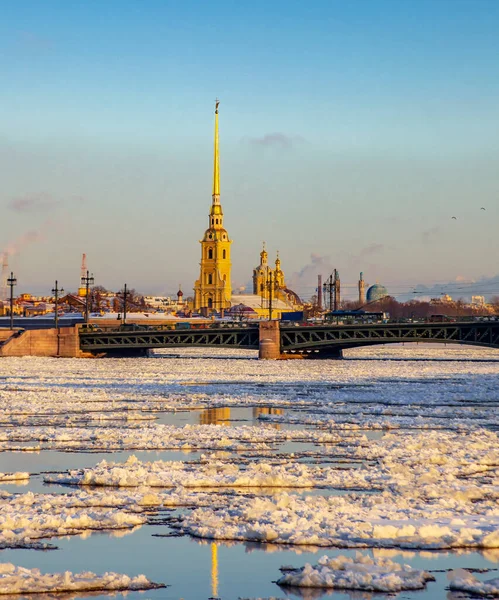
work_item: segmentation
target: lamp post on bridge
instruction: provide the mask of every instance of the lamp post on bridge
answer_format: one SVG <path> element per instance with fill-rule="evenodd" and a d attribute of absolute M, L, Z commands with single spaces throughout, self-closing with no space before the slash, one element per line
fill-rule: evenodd
<path fill-rule="evenodd" d="M 269 302 L 268 306 L 269 310 L 269 321 L 272 320 L 272 304 L 274 288 L 273 275 L 272 271 L 269 271 L 269 276 L 267 284 L 268 286 L 269 298 Z"/>
<path fill-rule="evenodd" d="M 7 279 L 7 283 L 10 288 L 10 330 L 13 330 L 13 313 L 14 297 L 13 293 L 14 287 L 17 283 L 17 279 L 14 276 L 13 272 L 11 272 L 10 278 Z"/>
<path fill-rule="evenodd" d="M 127 296 L 128 294 L 127 285 L 125 282 L 124 286 L 123 297 L 123 324 L 126 324 L 127 310 Z"/>
<path fill-rule="evenodd" d="M 84 323 L 88 325 L 89 317 L 89 286 L 94 284 L 94 278 L 93 274 L 89 275 L 88 269 L 86 272 L 86 276 L 81 278 L 82 283 L 85 283 L 86 294 L 85 313 L 85 319 Z"/>
<path fill-rule="evenodd" d="M 55 315 L 55 328 L 57 329 L 59 328 L 58 307 L 59 292 L 63 294 L 64 293 L 64 289 L 62 288 L 58 288 L 58 282 L 56 279 L 55 283 L 55 287 L 52 290 L 52 294 L 54 295 L 55 303 L 55 309 L 54 307 Z"/>

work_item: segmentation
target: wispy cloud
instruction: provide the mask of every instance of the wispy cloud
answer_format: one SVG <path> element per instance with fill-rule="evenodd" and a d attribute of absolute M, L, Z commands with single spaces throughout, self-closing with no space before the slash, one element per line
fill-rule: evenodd
<path fill-rule="evenodd" d="M 62 204 L 62 201 L 55 199 L 49 195 L 45 194 L 37 194 L 33 195 L 29 195 L 12 198 L 7 204 L 7 208 L 15 212 L 20 213 L 51 212 L 52 211 Z"/>
<path fill-rule="evenodd" d="M 73 195 L 63 199 L 58 199 L 47 193 L 36 193 L 12 198 L 7 202 L 7 208 L 17 213 L 43 213 L 48 214 L 64 208 L 68 208 L 72 205 L 79 204 L 85 204 L 86 201 L 84 197 L 77 195 Z"/>
<path fill-rule="evenodd" d="M 289 278 L 288 284 L 292 289 L 295 288 L 300 291 L 308 287 L 313 288 L 317 283 L 317 276 L 320 274 L 328 274 L 333 271 L 334 267 L 332 265 L 331 257 L 328 255 L 322 255 L 315 253 L 311 253 L 309 262 L 303 266 L 300 270 L 292 274 Z"/>
<path fill-rule="evenodd" d="M 302 136 L 294 135 L 290 135 L 280 132 L 273 132 L 275 133 L 270 133 L 258 138 L 249 138 L 249 143 L 256 146 L 265 147 L 271 147 L 290 148 L 298 143 L 304 142 L 304 138 Z"/>
<path fill-rule="evenodd" d="M 4 250 L 4 252 L 11 256 L 18 254 L 28 246 L 34 243 L 44 240 L 46 231 L 54 226 L 54 222 L 50 219 L 46 219 L 38 229 L 30 229 L 8 244 Z"/>
<path fill-rule="evenodd" d="M 382 252 L 385 248 L 384 244 L 378 243 L 373 243 L 361 249 L 359 253 L 358 258 L 364 258 Z"/>

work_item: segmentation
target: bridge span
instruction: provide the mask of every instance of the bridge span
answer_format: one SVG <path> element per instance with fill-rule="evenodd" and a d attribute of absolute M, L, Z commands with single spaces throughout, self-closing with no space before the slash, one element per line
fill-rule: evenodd
<path fill-rule="evenodd" d="M 282 324 L 275 320 L 253 324 L 222 326 L 212 326 L 201 329 L 190 329 L 172 330 L 155 328 L 125 331 L 114 330 L 106 331 L 79 331 L 80 349 L 85 352 L 95 354 L 135 354 L 157 348 L 190 347 L 216 347 L 250 349 L 258 349 L 260 358 L 285 358 L 291 355 L 321 358 L 341 358 L 343 350 L 364 346 L 408 342 L 462 344 L 494 348 L 499 348 L 499 321 L 468 321 L 448 323 L 388 323 L 347 325 L 298 323 L 292 324 Z"/>
<path fill-rule="evenodd" d="M 190 347 L 255 349 L 259 351 L 259 358 L 272 359 L 297 357 L 318 358 L 341 358 L 343 350 L 356 347 L 407 342 L 462 344 L 499 349 L 499 321 L 469 321 L 446 323 L 388 323 L 344 325 L 299 323 L 291 324 L 269 321 L 252 324 L 205 325 L 183 329 L 129 326 L 107 330 L 93 326 L 86 327 L 79 325 L 57 329 L 23 330 L 0 330 L 0 356 L 48 356 L 71 357 L 120 356 L 146 356 L 152 349 Z"/>

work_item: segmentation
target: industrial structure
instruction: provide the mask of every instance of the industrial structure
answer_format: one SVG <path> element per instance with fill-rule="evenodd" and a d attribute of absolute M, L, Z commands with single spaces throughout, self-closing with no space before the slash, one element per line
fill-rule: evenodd
<path fill-rule="evenodd" d="M 359 303 L 359 307 L 360 307 L 366 304 L 366 299 L 365 282 L 363 276 L 363 272 L 361 272 L 358 284 L 359 300 L 358 298 Z"/>
<path fill-rule="evenodd" d="M 2 269 L 0 279 L 0 301 L 7 300 L 7 295 L 8 263 L 8 252 L 4 251 L 2 255 Z"/>

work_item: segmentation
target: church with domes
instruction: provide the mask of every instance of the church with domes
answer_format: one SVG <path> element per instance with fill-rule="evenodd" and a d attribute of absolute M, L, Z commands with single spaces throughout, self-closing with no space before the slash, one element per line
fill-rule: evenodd
<path fill-rule="evenodd" d="M 288 288 L 285 282 L 285 278 L 284 273 L 281 268 L 281 262 L 278 252 L 275 262 L 275 269 L 268 264 L 268 255 L 264 242 L 262 251 L 260 254 L 260 264 L 253 270 L 253 294 L 262 298 L 263 300 L 268 302 L 270 297 L 275 301 L 280 301 L 284 303 L 294 310 L 301 310 L 302 306 L 302 302 L 297 294 Z"/>

